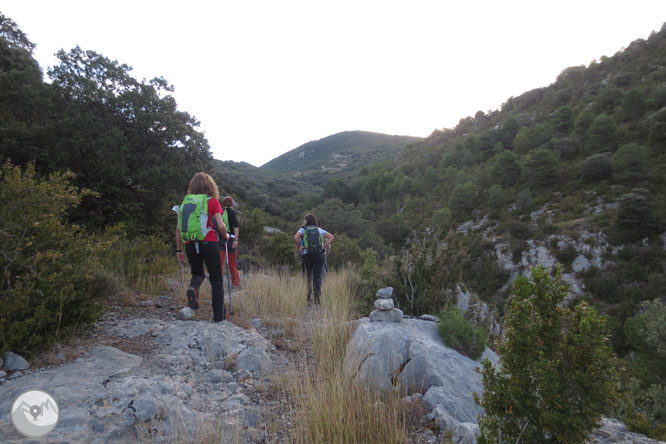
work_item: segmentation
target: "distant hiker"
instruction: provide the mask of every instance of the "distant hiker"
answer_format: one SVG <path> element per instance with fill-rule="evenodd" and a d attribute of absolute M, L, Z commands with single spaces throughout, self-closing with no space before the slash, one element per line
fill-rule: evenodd
<path fill-rule="evenodd" d="M 237 250 L 239 238 L 239 226 L 236 211 L 233 209 L 234 203 L 232 196 L 227 196 L 221 201 L 224 212 L 222 217 L 226 230 L 229 235 L 229 239 L 225 241 L 222 238 L 219 243 L 221 263 L 222 269 L 224 269 L 227 253 L 228 251 L 228 262 L 232 286 L 236 287 L 240 287 L 240 276 L 237 267 Z"/>
<path fill-rule="evenodd" d="M 185 263 L 185 255 L 182 248 L 184 240 L 186 257 L 190 264 L 192 277 L 187 292 L 188 306 L 194 310 L 199 309 L 198 296 L 200 286 L 205 278 L 204 269 L 204 263 L 208 271 L 212 290 L 213 321 L 218 322 L 225 320 L 223 277 L 218 244 L 218 236 L 214 228 L 213 221 L 215 222 L 223 239 L 229 239 L 222 217 L 222 209 L 218 201 L 219 197 L 218 188 L 212 177 L 205 173 L 199 172 L 194 175 L 190 181 L 186 197 L 178 210 L 178 225 L 176 231 L 176 237 L 177 257 L 180 262 Z"/>
<path fill-rule="evenodd" d="M 304 217 L 303 227 L 299 228 L 294 237 L 294 244 L 300 251 L 306 274 L 307 288 L 307 300 L 310 301 L 313 287 L 314 285 L 314 302 L 320 304 L 322 269 L 324 261 L 323 252 L 334 241 L 334 236 L 319 227 L 316 217 L 312 214 L 309 214 Z M 303 245 L 300 244 L 302 239 Z"/>

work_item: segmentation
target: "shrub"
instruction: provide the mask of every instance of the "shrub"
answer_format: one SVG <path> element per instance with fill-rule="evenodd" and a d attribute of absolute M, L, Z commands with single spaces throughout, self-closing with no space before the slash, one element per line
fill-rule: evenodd
<path fill-rule="evenodd" d="M 339 269 L 346 265 L 350 265 L 354 267 L 360 266 L 363 262 L 363 252 L 359 247 L 358 242 L 343 233 L 336 233 L 334 242 L 331 246 L 331 252 L 327 260 L 328 266 L 335 269 Z"/>
<path fill-rule="evenodd" d="M 635 183 L 645 178 L 646 168 L 648 161 L 648 149 L 635 143 L 630 143 L 621 146 L 615 153 L 612 158 L 613 177 L 620 181 Z"/>
<path fill-rule="evenodd" d="M 597 153 L 584 160 L 580 165 L 580 169 L 583 179 L 591 181 L 595 181 L 607 179 L 611 176 L 613 169 L 609 153 Z"/>
<path fill-rule="evenodd" d="M 401 256 L 394 258 L 391 275 L 389 280 L 390 284 L 395 290 L 396 299 L 398 306 L 408 313 L 416 316 L 426 313 L 437 313 L 455 298 L 454 293 L 461 280 L 463 262 L 466 251 L 461 242 L 451 233 L 446 237 L 441 247 L 437 233 L 426 233 L 415 239 L 410 246 Z"/>
<path fill-rule="evenodd" d="M 37 179 L 33 165 L 28 165 L 24 172 L 6 162 L 2 168 L 0 180 L 0 217 L 3 227 L 0 231 L 0 265 L 4 271 L 0 296 L 0 352 L 11 350 L 18 353 L 31 354 L 95 321 L 102 310 L 95 292 L 100 282 L 93 258 L 103 252 L 107 245 L 85 236 L 78 227 L 66 224 L 65 213 L 79 204 L 82 196 L 90 193 L 70 186 L 71 173 L 53 174 L 46 179 Z"/>
<path fill-rule="evenodd" d="M 629 193 L 622 195 L 619 201 L 619 206 L 616 223 L 622 234 L 628 239 L 638 239 L 654 232 L 657 225 L 657 221 L 653 211 L 654 202 L 652 197 L 648 190 L 644 188 L 635 188 Z"/>
<path fill-rule="evenodd" d="M 486 413 L 479 422 L 481 432 L 478 442 L 482 444 L 512 442 L 541 443 L 582 443 L 595 427 L 602 414 L 607 413 L 617 398 L 618 379 L 615 361 L 604 332 L 604 319 L 591 307 L 583 301 L 571 309 L 560 305 L 568 291 L 562 283 L 559 268 L 553 281 L 542 266 L 532 270 L 531 281 L 521 275 L 514 282 L 512 299 L 505 320 L 505 341 L 500 344 L 501 367 L 497 369 L 488 360 L 484 360 L 482 373 L 484 388 L 483 400 L 478 401 Z"/>
<path fill-rule="evenodd" d="M 447 346 L 475 360 L 479 359 L 486 347 L 486 334 L 484 330 L 475 326 L 463 316 L 459 309 L 454 307 L 440 312 L 439 317 L 438 330 L 443 341 Z"/>

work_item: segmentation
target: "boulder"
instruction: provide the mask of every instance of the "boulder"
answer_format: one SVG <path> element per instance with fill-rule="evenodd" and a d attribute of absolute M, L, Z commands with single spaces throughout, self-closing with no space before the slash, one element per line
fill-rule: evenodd
<path fill-rule="evenodd" d="M 137 430 L 148 430 L 167 439 L 177 437 L 179 442 L 194 442 L 212 424 L 223 429 L 215 432 L 231 435 L 235 429 L 226 424 L 239 424 L 254 411 L 245 395 L 237 393 L 238 385 L 234 382 L 235 372 L 248 373 L 261 379 L 273 372 L 268 353 L 272 345 L 253 330 L 247 331 L 229 322 L 220 323 L 171 321 L 167 322 L 143 319 L 115 321 L 115 329 L 99 328 L 103 332 L 124 337 L 151 331 L 145 340 L 151 342 L 151 352 L 145 359 L 111 347 L 96 347 L 87 355 L 65 365 L 41 370 L 5 380 L 0 386 L 0 411 L 9 411 L 15 398 L 28 388 L 42 388 L 54 397 L 61 410 L 58 425 L 48 436 L 50 442 L 102 443 L 113 442 L 144 442 L 136 434 Z M 25 443 L 24 437 L 15 430 L 8 415 L 0 416 L 0 443 Z M 241 368 L 230 372 L 221 369 L 228 358 L 236 358 L 235 366 Z"/>
<path fill-rule="evenodd" d="M 417 319 L 404 319 L 399 323 L 386 323 L 370 322 L 366 317 L 357 322 L 355 330 L 347 347 L 344 363 L 345 374 L 357 383 L 386 394 L 397 388 L 407 395 L 422 392 L 424 404 L 432 410 L 435 418 L 442 428 L 454 431 L 463 423 L 476 423 L 477 417 L 482 411 L 473 398 L 474 393 L 481 395 L 483 390 L 481 375 L 474 370 L 481 367 L 481 361 L 487 357 L 495 365 L 498 361 L 497 355 L 488 348 L 479 360 L 475 361 L 444 345 L 438 333 L 436 323 Z"/>
<path fill-rule="evenodd" d="M 8 372 L 11 372 L 19 370 L 27 370 L 30 366 L 27 360 L 26 360 L 21 356 L 15 353 L 11 352 L 7 352 L 1 357 L 4 361 L 5 366 Z"/>

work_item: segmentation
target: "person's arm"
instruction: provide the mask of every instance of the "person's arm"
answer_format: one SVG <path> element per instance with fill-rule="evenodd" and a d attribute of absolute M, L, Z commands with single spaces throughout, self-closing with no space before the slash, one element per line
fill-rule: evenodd
<path fill-rule="evenodd" d="M 223 239 L 228 240 L 229 236 L 226 230 L 226 228 L 222 219 L 221 213 L 217 213 L 213 215 L 214 222 L 218 228 L 218 232 L 219 232 Z"/>
<path fill-rule="evenodd" d="M 233 228 L 234 238 L 233 244 L 232 248 L 237 248 L 238 243 L 239 231 L 239 227 L 237 226 Z"/>
<path fill-rule="evenodd" d="M 295 251 L 295 258 L 297 258 L 298 259 L 301 252 L 300 249 L 300 241 L 302 237 L 302 235 L 299 230 L 299 232 L 296 233 L 293 239 L 294 239 Z"/>
<path fill-rule="evenodd" d="M 239 226 L 237 213 L 233 210 L 230 209 L 229 215 L 229 219 L 230 227 L 232 231 L 233 243 L 232 248 L 236 249 L 239 239 Z"/>
<path fill-rule="evenodd" d="M 325 237 L 325 241 L 321 248 L 324 250 L 326 250 L 334 240 L 334 236 L 330 233 L 329 232 L 325 232 L 324 237 Z"/>
<path fill-rule="evenodd" d="M 183 244 L 181 236 L 180 229 L 176 228 L 176 244 L 177 258 L 179 262 L 184 263 L 186 261 L 184 252 L 183 251 Z"/>

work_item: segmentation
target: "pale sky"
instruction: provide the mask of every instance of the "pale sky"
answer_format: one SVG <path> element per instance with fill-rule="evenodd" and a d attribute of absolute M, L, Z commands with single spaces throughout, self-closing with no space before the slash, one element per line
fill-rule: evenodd
<path fill-rule="evenodd" d="M 78 45 L 133 67 L 132 74 L 139 79 L 162 76 L 173 85 L 179 108 L 198 118 L 216 159 L 242 161 L 258 166 L 302 144 L 343 131 L 356 130 L 426 137 L 435 129 L 453 128 L 461 118 L 499 108 L 509 97 L 553 83 L 560 72 L 568 66 L 586 65 L 604 55 L 611 56 L 637 38 L 647 38 L 652 31 L 659 31 L 666 20 L 666 0 L 567 0 L 551 1 L 349 0 L 322 1 L 260 0 L 212 1 L 132 0 L 2 0 L 0 11 L 15 21 L 37 47 L 34 54 L 44 70 L 58 62 L 53 53 Z"/>

